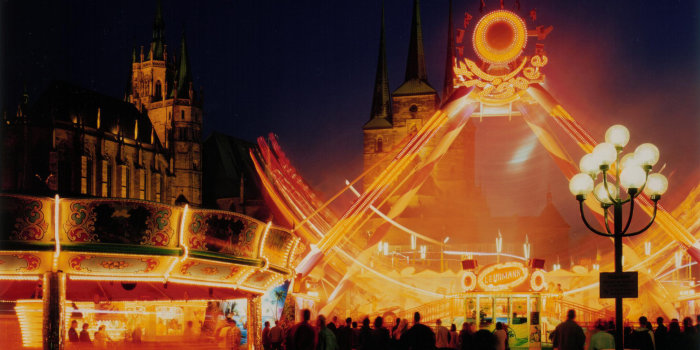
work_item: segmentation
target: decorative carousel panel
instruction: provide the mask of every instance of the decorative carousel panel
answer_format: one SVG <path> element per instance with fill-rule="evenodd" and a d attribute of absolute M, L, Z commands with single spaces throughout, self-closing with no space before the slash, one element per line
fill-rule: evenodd
<path fill-rule="evenodd" d="M 297 267 L 303 259 L 306 254 L 310 252 L 310 246 L 306 244 L 300 240 L 298 240 L 298 243 L 293 247 L 292 252 L 290 256 L 290 261 L 289 266 L 292 270 Z"/>
<path fill-rule="evenodd" d="M 269 271 L 261 270 L 257 270 L 246 279 L 242 284 L 242 285 L 246 287 L 253 288 L 261 290 L 265 290 L 274 285 L 280 282 L 285 276 Z"/>
<path fill-rule="evenodd" d="M 0 255 L 0 275 L 15 274 L 39 274 L 51 270 L 53 259 L 53 252 L 2 252 Z"/>
<path fill-rule="evenodd" d="M 54 238 L 53 231 L 53 221 L 54 199 L 43 197 L 35 197 L 16 195 L 0 194 L 0 236 L 0 240 L 17 241 L 52 242 Z"/>
<path fill-rule="evenodd" d="M 81 243 L 96 242 L 141 245 L 163 247 L 176 247 L 178 243 L 176 230 L 182 209 L 178 207 L 169 206 L 158 203 L 132 200 L 94 199 L 61 199 L 61 238 L 63 242 Z"/>
<path fill-rule="evenodd" d="M 163 276 L 176 258 L 163 256 L 144 256 L 124 255 L 110 254 L 112 255 L 94 254 L 66 253 L 62 253 L 59 264 L 64 272 L 78 274 L 117 276 L 123 275 L 138 276 Z"/>
<path fill-rule="evenodd" d="M 268 232 L 264 242 L 263 252 L 263 256 L 267 258 L 270 264 L 282 267 L 286 267 L 288 258 L 295 242 L 295 238 L 293 234 L 283 229 L 271 227 Z"/>
<path fill-rule="evenodd" d="M 184 239 L 187 246 L 192 250 L 199 250 L 227 254 L 239 257 L 250 258 L 257 258 L 260 237 L 264 228 L 264 224 L 254 219 L 231 212 L 196 209 L 190 209 L 185 220 Z"/>
<path fill-rule="evenodd" d="M 244 266 L 227 264 L 220 264 L 214 263 L 191 259 L 189 259 L 179 263 L 171 273 L 171 276 L 186 279 L 209 280 L 220 282 L 225 282 L 229 281 L 235 283 L 239 281 L 245 274 L 249 274 L 253 268 Z"/>

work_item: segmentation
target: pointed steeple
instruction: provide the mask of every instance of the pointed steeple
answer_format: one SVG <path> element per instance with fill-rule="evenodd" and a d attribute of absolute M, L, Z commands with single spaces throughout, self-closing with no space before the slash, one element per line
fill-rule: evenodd
<path fill-rule="evenodd" d="M 379 50 L 377 67 L 374 88 L 370 119 L 363 127 L 365 129 L 391 128 L 392 113 L 391 98 L 389 88 L 388 71 L 386 61 L 385 36 L 384 4 L 382 5 L 380 36 Z"/>
<path fill-rule="evenodd" d="M 404 83 L 394 92 L 394 95 L 402 95 L 423 94 L 436 93 L 435 89 L 428 83 L 425 61 L 423 45 L 422 28 L 420 16 L 420 9 L 419 0 L 414 0 L 410 39 Z"/>
<path fill-rule="evenodd" d="M 165 40 L 165 27 L 163 18 L 162 13 L 162 7 L 161 0 L 157 0 L 156 12 L 154 20 L 152 37 L 151 50 L 149 53 L 149 58 L 155 60 L 164 60 Z"/>
<path fill-rule="evenodd" d="M 426 70 L 423 45 L 422 28 L 420 16 L 420 9 L 419 0 L 414 0 L 412 21 L 411 28 L 411 32 L 405 78 L 406 81 L 413 79 L 423 80 L 427 81 L 427 74 Z"/>
<path fill-rule="evenodd" d="M 190 65 L 188 58 L 188 54 L 186 44 L 186 38 L 184 30 L 183 32 L 181 42 L 181 48 L 178 60 L 176 77 L 175 78 L 178 98 L 188 98 L 192 80 Z M 173 91 L 174 94 L 174 88 Z"/>
<path fill-rule="evenodd" d="M 443 89 L 442 94 L 443 95 L 442 100 L 445 101 L 449 98 L 452 93 L 454 88 L 453 85 L 454 72 L 453 68 L 455 56 L 455 46 L 453 33 L 452 14 L 452 0 L 449 0 L 448 20 L 447 43 L 447 49 L 445 67 L 445 72 Z"/>

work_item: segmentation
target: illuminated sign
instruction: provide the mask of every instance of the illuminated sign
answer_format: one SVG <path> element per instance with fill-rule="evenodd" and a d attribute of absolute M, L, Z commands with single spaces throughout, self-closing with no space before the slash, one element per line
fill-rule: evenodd
<path fill-rule="evenodd" d="M 508 262 L 506 263 L 498 264 L 485 267 L 479 274 L 477 279 L 478 287 L 486 291 L 500 291 L 510 289 L 525 282 L 529 274 L 527 268 L 522 263 L 516 262 Z"/>

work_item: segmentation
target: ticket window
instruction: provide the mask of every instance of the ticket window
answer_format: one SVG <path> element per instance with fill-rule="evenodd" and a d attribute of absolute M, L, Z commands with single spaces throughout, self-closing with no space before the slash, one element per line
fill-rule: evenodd
<path fill-rule="evenodd" d="M 476 298 L 474 297 L 468 297 L 465 301 L 465 305 L 466 313 L 465 322 L 476 324 L 477 320 L 477 307 Z"/>
<path fill-rule="evenodd" d="M 479 313 L 479 328 L 488 328 L 494 324 L 493 306 L 494 298 L 490 297 L 481 297 L 478 299 Z"/>
<path fill-rule="evenodd" d="M 507 324 L 509 323 L 509 298 L 504 297 L 500 298 L 496 297 L 494 304 L 494 309 L 495 321 Z"/>
<path fill-rule="evenodd" d="M 528 322 L 528 298 L 523 297 L 517 298 L 512 298 L 512 316 L 510 324 L 516 325 L 519 324 L 524 324 Z"/>

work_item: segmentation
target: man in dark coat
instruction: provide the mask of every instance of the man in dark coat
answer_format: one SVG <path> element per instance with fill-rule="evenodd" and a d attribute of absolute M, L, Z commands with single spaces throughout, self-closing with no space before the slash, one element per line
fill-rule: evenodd
<path fill-rule="evenodd" d="M 420 323 L 420 312 L 414 312 L 414 324 L 405 334 L 401 336 L 401 341 L 404 349 L 413 350 L 434 350 L 436 338 L 434 333 L 431 328 Z"/>
<path fill-rule="evenodd" d="M 303 320 L 300 323 L 296 325 L 292 335 L 293 342 L 291 350 L 314 350 L 315 344 L 315 332 L 313 328 L 309 323 L 310 317 L 310 312 L 307 308 L 302 311 Z"/>
<path fill-rule="evenodd" d="M 352 322 L 352 318 L 347 318 L 344 326 L 339 327 L 337 331 L 339 336 L 337 337 L 339 348 L 341 350 L 352 350 L 352 339 L 353 335 Z"/>
<path fill-rule="evenodd" d="M 584 347 L 586 337 L 581 327 L 574 321 L 575 317 L 575 310 L 571 309 L 567 313 L 567 320 L 559 324 L 555 329 L 553 333 L 553 347 L 558 348 L 561 350 L 582 350 Z"/>
<path fill-rule="evenodd" d="M 629 347 L 632 348 L 642 350 L 655 350 L 654 341 L 652 337 L 652 331 L 647 328 L 647 319 L 644 315 L 639 318 L 640 326 L 633 331 L 630 337 L 629 342 Z"/>

